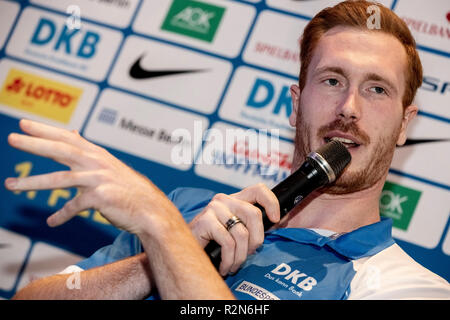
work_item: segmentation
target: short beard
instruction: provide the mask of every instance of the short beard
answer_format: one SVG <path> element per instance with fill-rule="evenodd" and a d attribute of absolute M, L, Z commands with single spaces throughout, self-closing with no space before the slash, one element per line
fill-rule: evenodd
<path fill-rule="evenodd" d="M 396 145 L 392 143 L 394 136 L 390 137 L 385 136 L 377 143 L 370 158 L 370 161 L 366 167 L 355 172 L 351 172 L 344 170 L 343 174 L 333 183 L 329 186 L 325 186 L 322 190 L 323 193 L 334 194 L 349 194 L 367 189 L 377 184 L 380 180 L 384 179 L 389 169 L 392 160 Z"/>
<path fill-rule="evenodd" d="M 399 126 L 392 135 L 381 137 L 377 143 L 370 158 L 371 159 L 365 168 L 355 172 L 351 172 L 345 169 L 340 177 L 333 183 L 322 188 L 320 192 L 331 194 L 347 194 L 368 189 L 384 178 L 388 171 L 391 163 L 396 146 L 396 142 L 400 133 L 401 126 Z M 302 163 L 306 160 L 306 156 L 311 152 L 311 133 L 310 126 L 304 122 L 299 108 L 297 117 L 294 158 L 293 163 L 294 170 L 298 169 Z M 343 124 L 341 120 L 336 120 L 331 123 L 321 127 L 318 131 L 317 135 L 319 139 L 324 139 L 326 133 L 335 130 L 339 130 L 343 132 L 349 132 L 360 140 L 363 146 L 370 144 L 370 139 L 368 135 L 357 127 L 355 123 Z"/>

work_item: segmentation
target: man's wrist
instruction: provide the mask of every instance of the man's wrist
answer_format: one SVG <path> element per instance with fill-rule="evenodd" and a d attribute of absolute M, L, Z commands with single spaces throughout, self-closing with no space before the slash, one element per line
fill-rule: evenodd
<path fill-rule="evenodd" d="M 154 204 L 150 207 L 142 207 L 138 213 L 138 216 L 141 217 L 134 232 L 142 241 L 144 239 L 164 237 L 171 233 L 181 225 L 186 224 L 181 214 L 175 206 L 167 198 L 167 201 L 158 201 L 159 205 L 156 209 Z"/>

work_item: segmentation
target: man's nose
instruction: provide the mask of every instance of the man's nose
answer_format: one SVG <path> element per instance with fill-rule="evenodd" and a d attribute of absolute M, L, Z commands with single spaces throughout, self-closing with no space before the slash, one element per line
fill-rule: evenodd
<path fill-rule="evenodd" d="M 336 117 L 346 122 L 355 122 L 359 120 L 361 116 L 361 112 L 359 103 L 359 99 L 358 92 L 349 90 L 345 96 L 342 101 L 336 109 Z"/>

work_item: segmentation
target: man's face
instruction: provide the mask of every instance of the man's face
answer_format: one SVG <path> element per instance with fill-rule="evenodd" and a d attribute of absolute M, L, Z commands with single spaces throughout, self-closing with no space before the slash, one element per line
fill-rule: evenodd
<path fill-rule="evenodd" d="M 341 194 L 367 189 L 385 177 L 391 162 L 396 144 L 401 145 L 406 141 L 406 126 L 417 112 L 416 106 L 408 106 L 404 111 L 402 99 L 405 88 L 405 71 L 407 60 L 406 53 L 400 42 L 392 36 L 379 32 L 367 32 L 351 28 L 336 27 L 324 34 L 318 43 L 308 69 L 306 83 L 302 93 L 297 85 L 291 87 L 294 109 L 290 119 L 290 124 L 296 127 L 294 166 L 298 167 L 308 153 L 332 139 L 338 139 L 346 145 L 352 156 L 351 163 L 332 187 L 327 188 L 326 193 Z"/>

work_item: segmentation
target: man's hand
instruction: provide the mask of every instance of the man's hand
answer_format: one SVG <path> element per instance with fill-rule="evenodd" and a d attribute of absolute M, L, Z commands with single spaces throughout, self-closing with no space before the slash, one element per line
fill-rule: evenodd
<path fill-rule="evenodd" d="M 21 120 L 20 127 L 27 135 L 12 133 L 8 138 L 10 145 L 21 150 L 52 159 L 71 168 L 69 170 L 21 178 L 7 178 L 5 184 L 9 190 L 33 190 L 76 187 L 80 190 L 77 196 L 65 204 L 63 208 L 48 218 L 47 222 L 51 226 L 57 226 L 69 220 L 79 212 L 89 208 L 97 209 L 114 225 L 138 236 L 147 255 L 149 267 L 152 272 L 158 292 L 163 299 L 234 299 L 232 293 L 216 271 L 176 207 L 150 180 L 139 174 L 114 157 L 104 149 L 87 141 L 76 132 L 57 128 L 28 120 Z"/>
<path fill-rule="evenodd" d="M 77 187 L 79 191 L 76 197 L 66 203 L 63 208 L 59 210 L 48 218 L 47 223 L 51 226 L 61 225 L 85 209 L 92 208 L 96 209 L 115 226 L 133 233 L 138 234 L 141 230 L 143 215 L 141 208 L 146 208 L 149 213 L 153 207 L 156 199 L 159 211 L 166 206 L 174 207 L 166 197 L 145 177 L 124 164 L 104 149 L 87 141 L 75 131 L 70 131 L 27 120 L 20 120 L 20 128 L 28 135 L 12 133 L 8 136 L 8 141 L 11 146 L 29 153 L 49 158 L 69 167 L 70 170 L 20 178 L 9 178 L 5 180 L 5 186 L 12 191 L 32 190 Z"/>
<path fill-rule="evenodd" d="M 278 200 L 271 190 L 263 184 L 258 184 L 244 189 L 237 193 L 229 195 L 218 193 L 212 200 L 203 211 L 192 220 L 190 224 L 191 230 L 199 241 L 201 246 L 205 247 L 209 241 L 214 240 L 221 246 L 221 259 L 220 272 L 223 276 L 231 272 L 236 272 L 240 266 L 246 259 L 248 255 L 253 253 L 264 242 L 264 231 L 261 210 L 252 204 L 257 203 L 264 208 L 269 219 L 275 223 L 279 221 L 280 215 Z M 226 222 L 234 216 L 236 216 L 244 223 L 239 223 L 234 226 L 228 231 L 225 226 Z"/>

